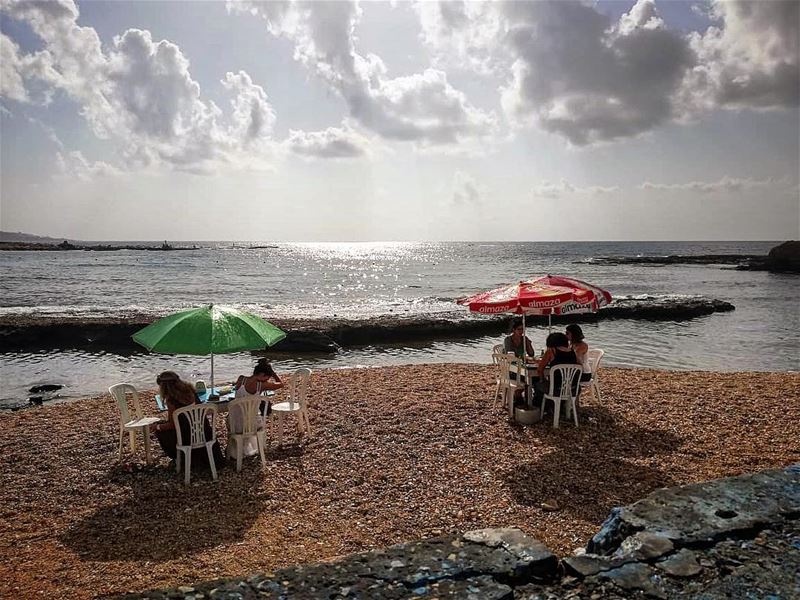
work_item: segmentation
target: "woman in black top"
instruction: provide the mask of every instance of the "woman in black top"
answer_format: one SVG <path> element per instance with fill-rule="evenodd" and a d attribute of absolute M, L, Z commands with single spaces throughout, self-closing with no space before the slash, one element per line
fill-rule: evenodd
<path fill-rule="evenodd" d="M 569 341 L 564 333 L 557 332 L 549 334 L 546 340 L 546 350 L 541 360 L 540 360 L 538 369 L 539 381 L 536 386 L 536 399 L 540 401 L 545 392 L 549 392 L 549 380 L 545 378 L 545 368 L 563 364 L 577 364 L 577 358 L 575 353 L 570 346 Z M 560 374 L 557 374 L 558 379 L 554 379 L 555 389 L 560 388 L 561 383 L 560 378 Z"/>

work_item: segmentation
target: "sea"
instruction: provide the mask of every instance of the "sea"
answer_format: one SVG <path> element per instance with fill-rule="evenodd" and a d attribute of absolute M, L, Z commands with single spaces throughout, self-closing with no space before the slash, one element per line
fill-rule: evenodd
<path fill-rule="evenodd" d="M 456 298 L 518 280 L 549 274 L 570 275 L 606 289 L 616 298 L 653 298 L 701 296 L 729 301 L 737 310 L 681 321 L 605 320 L 583 326 L 590 347 L 604 348 L 606 366 L 688 370 L 737 371 L 800 371 L 798 275 L 742 271 L 723 265 L 677 265 L 610 264 L 601 259 L 611 257 L 719 254 L 765 254 L 779 242 L 662 242 L 498 243 L 442 242 L 329 243 L 211 242 L 177 242 L 197 249 L 167 252 L 136 250 L 107 251 L 0 252 L 0 317 L 14 315 L 95 318 L 145 314 L 157 316 L 206 303 L 227 304 L 247 309 L 267 318 L 335 317 L 358 320 L 378 316 L 438 316 L 458 319 L 466 309 L 455 304 Z M 132 347 L 125 355 L 102 351 L 52 350 L 37 352 L 6 352 L 0 347 L 0 408 L 26 405 L 30 386 L 51 383 L 65 386 L 58 393 L 63 399 L 101 394 L 113 383 L 129 382 L 141 388 L 154 388 L 156 373 L 171 368 L 190 379 L 209 379 L 209 358 L 152 354 Z M 273 363 L 279 372 L 298 368 L 358 368 L 417 363 L 489 363 L 491 347 L 503 338 L 497 335 L 344 348 L 334 354 L 275 354 Z M 225 382 L 251 370 L 256 357 L 243 353 L 215 357 L 215 381 Z M 548 329 L 537 325 L 527 331 L 537 349 L 542 348 Z"/>

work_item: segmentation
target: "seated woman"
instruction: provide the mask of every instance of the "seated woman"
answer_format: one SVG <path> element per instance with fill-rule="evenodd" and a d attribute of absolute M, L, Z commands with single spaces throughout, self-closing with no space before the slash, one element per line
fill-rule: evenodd
<path fill-rule="evenodd" d="M 583 372 L 581 378 L 581 382 L 587 382 L 591 380 L 592 375 L 591 370 L 591 366 L 588 359 L 588 353 L 589 347 L 585 340 L 581 327 L 577 324 L 569 324 L 565 329 L 565 334 L 570 343 L 570 346 L 575 353 L 577 359 L 577 363 L 583 366 Z"/>
<path fill-rule="evenodd" d="M 181 380 L 175 372 L 165 371 L 156 378 L 161 396 L 167 407 L 167 422 L 157 423 L 154 428 L 155 435 L 166 456 L 174 460 L 177 453 L 177 435 L 173 418 L 175 410 L 198 402 L 194 386 Z M 200 463 L 208 465 L 208 456 L 205 448 L 199 448 L 192 451 L 192 464 Z M 189 420 L 181 417 L 180 422 L 182 441 L 186 444 L 191 438 Z M 218 442 L 215 442 L 212 448 L 215 462 L 218 469 L 222 464 L 222 456 Z M 204 427 L 206 439 L 210 441 L 212 434 L 211 424 L 206 420 Z"/>
<path fill-rule="evenodd" d="M 548 335 L 546 339 L 546 350 L 538 366 L 539 381 L 536 385 L 536 394 L 535 398 L 540 401 L 543 395 L 549 391 L 550 382 L 545 377 L 545 369 L 551 367 L 562 364 L 579 364 L 576 354 L 570 346 L 566 335 L 559 332 L 555 332 Z M 560 387 L 561 383 L 559 379 L 554 381 L 556 388 Z"/>
<path fill-rule="evenodd" d="M 261 358 L 255 365 L 252 376 L 239 376 L 235 384 L 235 398 L 262 394 L 263 392 L 276 390 L 285 386 L 266 358 Z M 240 410 L 228 414 L 228 430 L 235 433 L 241 432 L 243 428 L 241 421 L 242 415 Z M 253 439 L 247 439 L 243 449 L 244 456 L 255 455 L 258 451 L 257 444 Z M 265 399 L 259 406 L 259 414 L 266 416 L 272 411 L 269 401 Z"/>
<path fill-rule="evenodd" d="M 534 348 L 529 338 L 524 335 L 524 326 L 522 317 L 515 317 L 512 321 L 512 333 L 505 338 L 503 344 L 503 349 L 505 353 L 512 353 L 518 358 L 523 360 L 527 357 L 535 357 Z M 520 388 L 515 391 L 515 401 L 522 398 L 524 390 Z M 509 375 L 516 381 L 517 373 L 513 371 Z"/>

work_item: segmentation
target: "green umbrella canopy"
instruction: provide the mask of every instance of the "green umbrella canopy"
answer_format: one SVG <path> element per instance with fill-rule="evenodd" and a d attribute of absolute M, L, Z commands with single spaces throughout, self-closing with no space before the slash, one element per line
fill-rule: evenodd
<path fill-rule="evenodd" d="M 287 336 L 285 332 L 257 316 L 227 306 L 208 305 L 203 307 L 179 312 L 161 319 L 140 330 L 132 336 L 137 343 L 154 352 L 168 354 L 210 355 L 261 349 L 274 344 Z"/>

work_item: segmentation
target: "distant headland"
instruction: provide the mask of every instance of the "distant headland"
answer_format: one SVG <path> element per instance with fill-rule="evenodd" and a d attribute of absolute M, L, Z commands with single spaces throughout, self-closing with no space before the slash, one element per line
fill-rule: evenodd
<path fill-rule="evenodd" d="M 173 246 L 165 240 L 161 245 L 139 244 L 124 244 L 118 245 L 90 243 L 66 239 L 53 238 L 18 232 L 0 232 L 0 251 L 72 251 L 76 250 L 95 251 L 110 251 L 127 250 L 150 251 L 165 251 L 194 250 L 200 248 L 196 245 L 188 246 Z"/>

